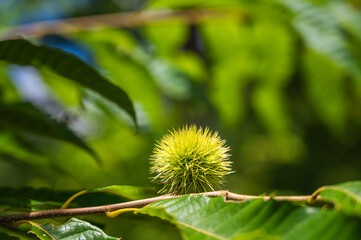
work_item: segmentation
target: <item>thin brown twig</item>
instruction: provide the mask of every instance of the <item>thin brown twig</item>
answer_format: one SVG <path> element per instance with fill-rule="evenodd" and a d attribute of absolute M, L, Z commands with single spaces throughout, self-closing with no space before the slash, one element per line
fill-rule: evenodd
<path fill-rule="evenodd" d="M 243 14 L 238 10 L 234 8 L 201 8 L 203 9 L 179 10 L 145 10 L 136 12 L 124 13 L 117 13 L 97 15 L 56 20 L 45 21 L 22 25 L 13 27 L 5 31 L 0 38 L 2 40 L 20 38 L 24 36 L 36 38 L 51 34 L 69 34 L 84 31 L 89 31 L 107 28 L 122 27 L 133 28 L 145 25 L 150 23 L 163 24 L 175 23 L 169 20 L 177 20 L 186 24 L 197 24 L 209 20 L 220 20 L 222 21 L 231 19 L 238 20 L 243 19 Z"/>
<path fill-rule="evenodd" d="M 157 201 L 181 197 L 185 195 L 164 195 L 162 196 L 127 202 L 115 204 L 98 206 L 92 207 L 76 208 L 68 209 L 58 209 L 25 213 L 0 216 L 0 223 L 10 223 L 15 222 L 21 220 L 31 220 L 51 218 L 64 217 L 69 217 L 89 215 L 98 215 L 103 214 L 121 209 L 130 208 L 136 208 L 143 207 L 149 204 Z M 258 196 L 242 195 L 233 193 L 226 191 L 217 191 L 213 192 L 208 192 L 190 195 L 202 195 L 210 197 L 214 197 L 223 196 L 226 201 L 235 201 L 239 202 L 247 200 L 256 199 L 262 199 L 266 201 L 272 199 L 282 201 L 291 201 L 302 202 L 309 201 L 315 197 L 311 195 L 307 196 Z M 318 200 L 317 196 L 314 200 Z"/>

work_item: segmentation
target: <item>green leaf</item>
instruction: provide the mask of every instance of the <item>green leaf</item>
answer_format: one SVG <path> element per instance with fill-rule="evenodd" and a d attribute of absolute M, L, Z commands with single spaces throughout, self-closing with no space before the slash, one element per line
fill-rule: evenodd
<path fill-rule="evenodd" d="M 2 225 L 0 227 L 0 239 L 3 240 L 15 240 L 19 239 L 24 240 L 34 240 L 38 239 L 33 235 L 30 235 L 20 229 L 11 228 L 10 226 Z"/>
<path fill-rule="evenodd" d="M 44 240 L 64 239 L 71 240 L 82 239 L 93 240 L 91 239 L 98 240 L 115 240 L 120 238 L 111 237 L 105 234 L 100 228 L 96 227 L 85 221 L 80 220 L 73 217 L 71 220 L 64 224 L 56 227 L 52 224 L 46 224 L 42 225 L 36 224 L 32 224 L 30 232 L 34 233 L 39 239 Z"/>
<path fill-rule="evenodd" d="M 361 239 L 361 233 L 359 230 L 361 226 L 361 219 L 350 216 L 346 216 L 339 212 L 331 210 L 323 210 L 318 208 L 297 206 L 288 202 L 276 201 L 272 200 L 266 201 L 259 199 L 239 203 L 229 202 L 224 202 L 223 197 L 211 198 L 203 196 L 186 196 L 179 198 L 160 201 L 145 207 L 137 212 L 152 216 L 156 216 L 175 224 L 179 228 L 184 239 L 223 239 L 273 239 L 300 240 L 305 239 L 309 240 L 314 239 L 335 239 L 335 235 L 340 239 Z"/>
<path fill-rule="evenodd" d="M 5 105 L 0 105 L 0 126 L 2 126 L 9 130 L 17 132 L 24 132 L 33 134 L 54 139 L 63 141 L 71 143 L 81 148 L 89 153 L 100 163 L 100 160 L 96 153 L 79 137 L 71 130 L 64 124 L 53 119 L 31 104 L 29 103 L 17 103 L 19 104 Z"/>
<path fill-rule="evenodd" d="M 321 196 L 322 200 L 330 202 L 334 204 L 335 208 L 345 212 L 349 214 L 361 216 L 361 181 L 351 181 L 353 182 L 348 182 L 336 185 L 330 186 L 324 186 L 319 189 L 314 193 Z"/>
<path fill-rule="evenodd" d="M 136 125 L 136 118 L 134 109 L 131 101 L 126 93 L 122 89 L 110 82 L 96 70 L 73 55 L 66 53 L 58 49 L 55 49 L 40 45 L 35 45 L 28 41 L 23 39 L 18 39 L 16 40 L 7 40 L 0 42 L 0 59 L 12 63 L 22 65 L 31 65 L 37 67 L 46 67 L 50 69 L 54 72 L 96 92 L 111 101 L 117 104 L 121 108 L 125 110 L 133 119 Z"/>
<path fill-rule="evenodd" d="M 12 236 L 6 235 L 8 234 L 2 233 L 0 231 L 0 239 L 3 240 L 20 240 L 20 238 Z"/>

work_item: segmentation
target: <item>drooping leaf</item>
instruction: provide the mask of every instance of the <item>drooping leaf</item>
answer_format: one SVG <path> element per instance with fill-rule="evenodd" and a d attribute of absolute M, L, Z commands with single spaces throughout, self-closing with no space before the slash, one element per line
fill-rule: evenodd
<path fill-rule="evenodd" d="M 258 236 L 263 235 L 262 239 L 285 239 L 289 240 L 334 239 L 336 235 L 339 239 L 360 239 L 361 233 L 359 230 L 361 226 L 361 219 L 359 218 L 344 215 L 340 212 L 329 210 L 322 210 L 318 208 L 297 206 L 287 202 L 275 201 L 273 200 L 265 201 L 261 199 L 248 201 L 239 203 L 229 202 L 225 202 L 222 197 L 210 198 L 203 196 L 186 196 L 179 198 L 160 201 L 145 207 L 137 212 L 152 216 L 156 216 L 175 224 L 179 228 L 184 239 L 222 239 L 257 239 Z M 252 235 L 257 236 L 252 238 Z"/>
<path fill-rule="evenodd" d="M 320 197 L 321 195 L 322 200 L 330 202 L 334 204 L 336 209 L 343 211 L 349 214 L 361 216 L 361 181 L 351 181 L 353 182 L 348 182 L 330 186 L 325 186 L 320 188 L 316 192 Z"/>
<path fill-rule="evenodd" d="M 110 82 L 96 70 L 73 55 L 66 53 L 58 49 L 50 48 L 46 46 L 39 45 L 35 45 L 28 41 L 23 39 L 18 39 L 14 40 L 6 40 L 0 42 L 0 59 L 12 63 L 22 65 L 31 65 L 37 67 L 46 67 L 58 74 L 94 91 L 111 101 L 115 103 L 121 108 L 125 110 L 133 119 L 136 125 L 136 118 L 134 109 L 131 101 L 126 93 L 119 87 Z"/>
<path fill-rule="evenodd" d="M 64 124 L 55 120 L 51 118 L 33 105 L 29 103 L 17 103 L 19 104 L 3 105 L 5 104 L 0 105 L 0 126 L 4 127 L 9 130 L 29 133 L 37 135 L 67 142 L 71 143 L 81 148 L 89 153 L 99 162 L 100 160 L 96 153 L 79 137 L 71 130 Z"/>
<path fill-rule="evenodd" d="M 64 239 L 71 240 L 83 239 L 92 240 L 116 240 L 120 238 L 110 237 L 106 234 L 99 228 L 90 224 L 91 223 L 74 218 L 71 219 L 71 220 L 64 224 L 56 227 L 52 224 L 45 224 L 41 225 L 33 223 L 30 232 L 34 233 L 39 239 L 44 240 Z"/>

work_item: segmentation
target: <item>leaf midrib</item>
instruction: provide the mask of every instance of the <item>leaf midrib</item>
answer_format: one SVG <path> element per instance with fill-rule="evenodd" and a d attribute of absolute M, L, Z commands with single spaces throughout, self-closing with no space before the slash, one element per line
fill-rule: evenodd
<path fill-rule="evenodd" d="M 178 224 L 179 222 L 179 224 L 192 229 L 202 233 L 206 235 L 211 236 L 217 238 L 221 240 L 228 240 L 228 238 L 225 238 L 216 234 L 210 232 L 203 229 L 198 228 L 196 227 L 183 222 L 177 221 Z"/>

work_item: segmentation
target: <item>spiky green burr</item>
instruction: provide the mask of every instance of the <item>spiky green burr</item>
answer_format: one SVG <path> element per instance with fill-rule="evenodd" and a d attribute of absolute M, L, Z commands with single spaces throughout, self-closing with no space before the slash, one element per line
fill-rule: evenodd
<path fill-rule="evenodd" d="M 225 145 L 226 141 L 221 139 L 217 132 L 212 133 L 208 128 L 204 129 L 193 126 L 186 126 L 178 130 L 171 131 L 162 138 L 156 145 L 153 154 L 150 159 L 152 164 L 151 173 L 155 174 L 152 181 L 165 185 L 158 193 L 184 194 L 212 191 L 220 188 L 224 181 L 225 176 L 231 173 L 231 163 L 229 160 L 229 153 L 230 148 Z"/>

